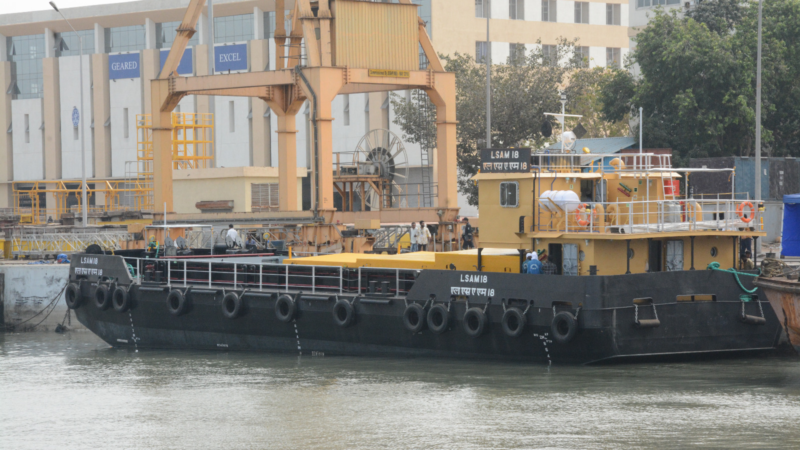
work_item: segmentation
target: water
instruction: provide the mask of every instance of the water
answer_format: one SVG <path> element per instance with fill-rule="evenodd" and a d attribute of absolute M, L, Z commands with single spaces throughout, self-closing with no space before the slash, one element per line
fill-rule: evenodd
<path fill-rule="evenodd" d="M 51 333 L 0 334 L 0 449 L 178 448 L 207 449 L 267 448 L 272 449 L 357 449 L 652 448 L 800 448 L 800 358 L 777 357 L 709 362 L 588 367 L 570 367 L 415 359 L 324 357 L 234 353 L 113 350 L 86 331 L 62 335 Z"/>

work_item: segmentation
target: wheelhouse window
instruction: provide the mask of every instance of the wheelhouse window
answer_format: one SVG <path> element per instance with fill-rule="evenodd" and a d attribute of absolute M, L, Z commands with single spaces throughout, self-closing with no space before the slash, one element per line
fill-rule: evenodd
<path fill-rule="evenodd" d="M 500 187 L 500 205 L 503 207 L 518 207 L 519 203 L 518 195 L 519 189 L 519 183 L 515 181 L 516 182 L 501 182 Z"/>

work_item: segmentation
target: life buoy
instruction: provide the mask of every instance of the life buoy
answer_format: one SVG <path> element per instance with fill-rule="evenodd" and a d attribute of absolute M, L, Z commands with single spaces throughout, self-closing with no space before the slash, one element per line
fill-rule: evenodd
<path fill-rule="evenodd" d="M 118 312 L 122 313 L 126 311 L 130 308 L 130 296 L 128 290 L 122 286 L 118 286 L 113 292 L 112 297 L 112 302 L 114 309 Z"/>
<path fill-rule="evenodd" d="M 171 314 L 175 316 L 179 316 L 186 312 L 187 306 L 186 298 L 183 293 L 176 289 L 169 292 L 166 301 L 168 309 Z"/>
<path fill-rule="evenodd" d="M 95 289 L 95 304 L 97 308 L 103 311 L 107 309 L 110 305 L 110 298 L 108 286 L 101 284 Z"/>
<path fill-rule="evenodd" d="M 240 316 L 242 309 L 242 301 L 240 296 L 233 292 L 231 292 L 226 294 L 223 298 L 221 305 L 223 314 L 226 318 L 230 319 L 234 319 Z"/>
<path fill-rule="evenodd" d="M 476 338 L 483 334 L 484 330 L 485 330 L 487 321 L 485 313 L 479 308 L 473 307 L 466 310 L 462 323 L 464 330 L 469 336 Z"/>
<path fill-rule="evenodd" d="M 748 223 L 752 221 L 754 217 L 755 213 L 755 209 L 753 204 L 748 201 L 744 201 L 738 205 L 736 211 L 740 218 L 743 222 Z M 748 207 L 750 211 L 748 215 L 745 215 L 744 210 L 745 207 Z"/>
<path fill-rule="evenodd" d="M 403 316 L 403 323 L 406 328 L 413 333 L 417 333 L 423 330 L 426 323 L 426 319 L 424 309 L 419 304 L 413 303 L 415 304 L 408 305 L 405 310 Z"/>
<path fill-rule="evenodd" d="M 587 207 L 586 203 L 581 203 L 575 211 L 576 221 L 580 226 L 585 226 L 589 224 L 589 220 L 584 220 L 581 215 L 587 208 Z"/>
<path fill-rule="evenodd" d="M 449 312 L 445 306 L 441 304 L 435 304 L 429 309 L 427 316 L 427 326 L 434 334 L 441 334 L 447 330 L 449 325 Z"/>
<path fill-rule="evenodd" d="M 353 323 L 355 316 L 355 312 L 353 306 L 348 302 L 346 300 L 340 299 L 334 305 L 332 312 L 334 320 L 338 326 L 345 328 L 349 326 Z"/>
<path fill-rule="evenodd" d="M 515 307 L 509 307 L 504 313 L 501 320 L 502 329 L 507 336 L 512 337 L 517 337 L 521 335 L 524 330 L 526 323 L 526 318 L 522 311 Z"/>
<path fill-rule="evenodd" d="M 287 323 L 293 320 L 296 312 L 296 304 L 294 300 L 288 295 L 282 295 L 278 297 L 274 308 L 277 319 L 282 322 Z"/>
<path fill-rule="evenodd" d="M 66 289 L 65 296 L 66 303 L 69 309 L 76 309 L 80 306 L 81 302 L 80 287 L 75 283 L 69 283 Z"/>
<path fill-rule="evenodd" d="M 561 344 L 567 344 L 572 340 L 577 332 L 578 325 L 576 319 L 570 312 L 562 311 L 554 316 L 551 325 L 551 332 L 555 341 Z"/>

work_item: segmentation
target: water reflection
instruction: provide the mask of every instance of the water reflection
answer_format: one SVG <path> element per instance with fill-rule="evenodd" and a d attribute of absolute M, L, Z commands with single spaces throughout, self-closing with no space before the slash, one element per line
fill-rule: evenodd
<path fill-rule="evenodd" d="M 57 334 L 0 334 L 0 448 L 309 448 L 344 449 L 407 448 L 660 448 L 697 446 L 721 448 L 800 448 L 800 361 L 793 358 L 765 358 L 679 364 L 658 364 L 599 367 L 570 367 L 420 359 L 301 357 L 288 355 L 158 351 L 114 351 L 88 333 Z"/>

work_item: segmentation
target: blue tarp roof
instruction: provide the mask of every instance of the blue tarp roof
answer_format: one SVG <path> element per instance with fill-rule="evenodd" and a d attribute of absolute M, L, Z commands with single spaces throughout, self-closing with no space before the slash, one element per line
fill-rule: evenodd
<path fill-rule="evenodd" d="M 589 148 L 592 154 L 612 154 L 617 153 L 621 150 L 630 147 L 636 143 L 637 139 L 633 137 L 613 137 L 609 138 L 578 139 L 574 148 L 578 153 L 582 154 L 581 149 L 585 147 Z M 546 146 L 546 150 L 556 150 L 560 151 L 561 147 L 561 141 Z"/>

